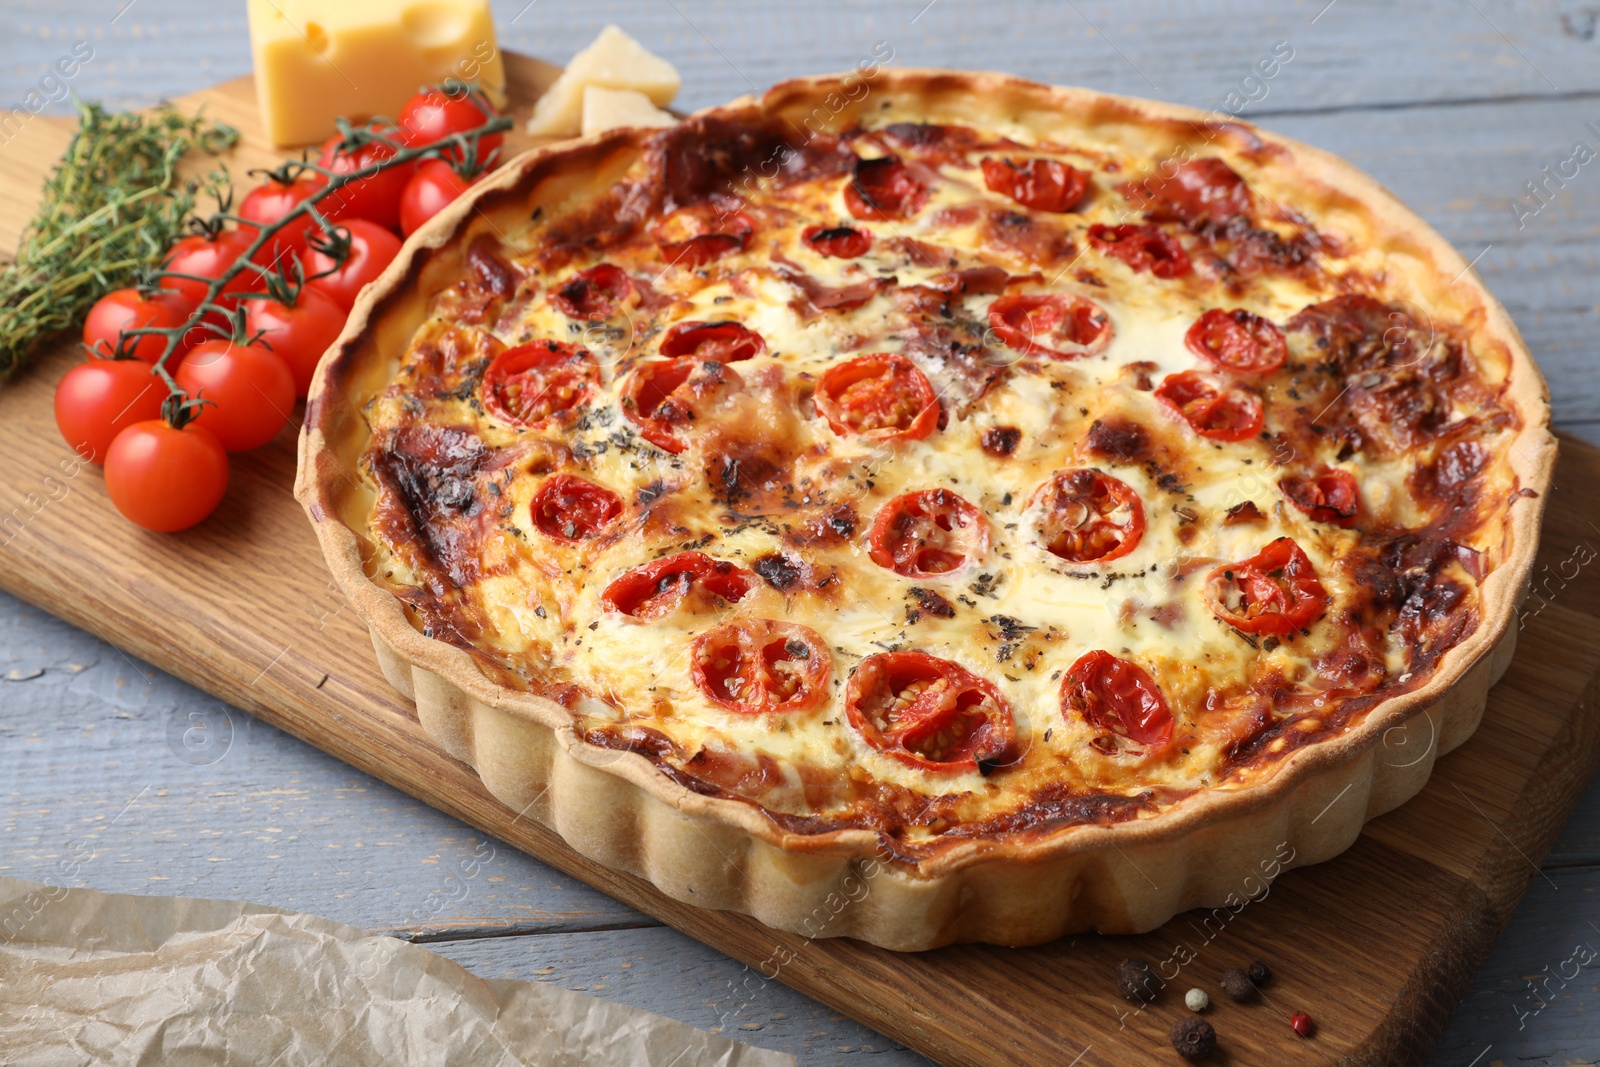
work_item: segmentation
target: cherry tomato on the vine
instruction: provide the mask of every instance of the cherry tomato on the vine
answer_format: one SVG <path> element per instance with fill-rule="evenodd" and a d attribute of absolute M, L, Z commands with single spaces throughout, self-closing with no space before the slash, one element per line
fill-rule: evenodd
<path fill-rule="evenodd" d="M 127 287 L 108 293 L 92 306 L 83 328 L 83 343 L 94 354 L 108 359 L 115 355 L 121 331 L 139 328 L 165 329 L 183 326 L 196 306 L 185 293 L 169 288 L 146 291 Z M 153 364 L 166 348 L 166 339 L 160 335 L 150 334 L 129 338 L 127 353 L 148 364 Z M 173 356 L 179 356 L 201 338 L 192 331 L 179 340 Z M 169 368 L 175 368 L 178 361 L 174 358 L 169 361 Z"/>
<path fill-rule="evenodd" d="M 321 292 L 347 311 L 352 307 L 361 289 L 380 275 L 400 251 L 402 242 L 380 225 L 366 220 L 353 219 L 340 224 L 335 234 L 349 239 L 349 254 L 342 265 L 337 265 L 333 256 L 317 247 L 320 241 L 314 238 L 303 259 L 307 288 Z"/>
<path fill-rule="evenodd" d="M 402 194 L 399 210 L 400 225 L 403 233 L 408 237 L 471 187 L 473 181 L 462 177 L 450 164 L 438 159 L 429 159 L 420 163 Z"/>
<path fill-rule="evenodd" d="M 168 392 L 162 380 L 152 372 L 150 365 L 140 360 L 116 360 L 92 358 L 68 370 L 58 384 L 54 399 L 54 412 L 58 427 L 66 443 L 87 460 L 99 464 L 104 464 L 112 442 L 121 431 L 136 423 L 158 417 Z"/>
<path fill-rule="evenodd" d="M 238 211 L 239 216 L 256 223 L 263 228 L 276 224 L 302 203 L 311 199 L 327 185 L 327 178 L 313 172 L 305 172 L 287 184 L 271 177 L 244 196 Z M 307 214 L 297 218 L 275 233 L 265 255 L 277 269 L 287 269 L 288 265 L 301 256 L 306 248 L 308 233 L 316 231 L 317 223 Z"/>
<path fill-rule="evenodd" d="M 108 494 L 120 513 L 134 524 L 156 532 L 172 532 L 194 526 L 214 511 L 224 495 L 228 479 L 228 460 L 222 444 L 209 431 L 192 423 L 178 430 L 159 417 L 135 423 L 120 433 L 112 444 L 104 472 Z"/>
<path fill-rule="evenodd" d="M 246 333 L 252 336 L 262 334 L 261 339 L 287 366 L 293 376 L 295 395 L 302 398 L 306 395 L 319 360 L 342 330 L 347 316 L 345 310 L 331 298 L 312 288 L 302 288 L 292 306 L 269 300 L 251 300 L 246 305 Z"/>
<path fill-rule="evenodd" d="M 177 384 L 192 398 L 207 399 L 193 423 L 212 433 L 228 451 L 245 451 L 266 444 L 285 426 L 295 401 L 295 380 L 284 360 L 258 344 L 242 345 L 219 339 L 203 343 L 191 351 L 176 375 Z"/>
<path fill-rule="evenodd" d="M 335 221 L 368 220 L 388 230 L 398 229 L 400 222 L 400 201 L 414 169 L 413 165 L 397 165 L 342 186 L 319 203 L 319 210 L 325 205 L 324 215 Z M 317 164 L 336 175 L 351 174 L 393 157 L 398 150 L 380 142 L 369 142 L 353 148 L 344 148 L 342 139 L 337 133 L 324 144 Z M 397 128 L 372 126 L 372 130 L 397 142 L 404 141 L 405 133 Z"/>
<path fill-rule="evenodd" d="M 415 94 L 400 110 L 398 122 L 409 144 L 418 147 L 435 144 L 454 134 L 468 132 L 481 126 L 496 114 L 481 94 L 430 87 Z M 480 136 L 478 143 L 478 161 L 482 162 L 503 144 L 503 135 L 498 132 Z M 443 157 L 459 161 L 462 154 L 454 145 L 443 150 Z"/>
<path fill-rule="evenodd" d="M 204 234 L 195 234 L 181 239 L 173 245 L 162 269 L 188 277 L 163 276 L 160 282 L 162 288 L 181 292 L 195 308 L 205 299 L 209 280 L 218 278 L 238 261 L 254 240 L 254 235 L 238 230 L 223 230 L 214 237 Z M 215 304 L 229 311 L 238 304 L 237 294 L 257 290 L 260 286 L 260 271 L 247 264 L 224 287 Z"/>

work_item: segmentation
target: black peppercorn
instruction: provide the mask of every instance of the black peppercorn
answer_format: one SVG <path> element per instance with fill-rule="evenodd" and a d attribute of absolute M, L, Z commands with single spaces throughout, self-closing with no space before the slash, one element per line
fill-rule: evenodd
<path fill-rule="evenodd" d="M 1225 993 L 1232 999 L 1239 1002 L 1245 1002 L 1254 998 L 1256 994 L 1256 988 L 1244 971 L 1238 968 L 1229 968 L 1221 974 L 1221 985 Z"/>
<path fill-rule="evenodd" d="M 1250 964 L 1246 972 L 1249 979 L 1254 985 L 1259 986 L 1271 981 L 1272 973 L 1266 964 L 1259 959 Z"/>
<path fill-rule="evenodd" d="M 1157 987 L 1153 972 L 1148 962 L 1139 958 L 1125 958 L 1118 963 L 1116 969 L 1116 978 L 1118 990 L 1125 999 L 1136 1004 L 1143 1004 L 1155 999 Z"/>
<path fill-rule="evenodd" d="M 1215 1031 L 1211 1024 L 1205 1020 L 1194 1016 L 1186 1016 L 1175 1021 L 1169 1031 L 1169 1036 L 1174 1049 L 1185 1058 L 1191 1060 L 1203 1059 L 1215 1050 L 1217 1042 Z"/>

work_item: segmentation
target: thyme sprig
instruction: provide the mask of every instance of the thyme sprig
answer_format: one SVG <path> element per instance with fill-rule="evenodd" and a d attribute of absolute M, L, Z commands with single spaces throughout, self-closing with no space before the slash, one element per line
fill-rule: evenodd
<path fill-rule="evenodd" d="M 79 103 L 79 128 L 48 179 L 40 209 L 23 234 L 15 260 L 0 267 L 0 380 L 8 378 L 35 356 L 46 341 L 75 325 L 95 301 L 156 265 L 179 236 L 202 188 L 217 188 L 227 181 L 225 173 L 214 173 L 203 182 L 180 182 L 177 166 L 189 149 L 198 148 L 214 154 L 234 145 L 239 132 L 228 125 L 183 115 L 166 105 L 148 114 L 110 112 L 97 103 Z"/>
<path fill-rule="evenodd" d="M 412 146 L 386 135 L 397 127 L 381 118 L 358 127 L 339 119 L 340 151 L 353 152 L 370 143 L 382 144 L 393 150 L 393 155 L 342 174 L 309 162 L 296 162 L 297 173 L 307 171 L 322 175 L 327 183 L 274 223 L 259 227 L 254 239 L 228 268 L 208 280 L 206 294 L 187 321 L 175 327 L 148 327 L 124 331 L 129 335 L 160 335 L 166 342 L 153 368 L 167 386 L 175 412 L 188 400 L 166 365 L 184 336 L 210 314 L 232 319 L 232 312 L 216 302 L 228 283 L 248 268 L 263 277 L 272 269 L 255 263 L 255 255 L 270 244 L 274 236 L 292 222 L 309 217 L 320 232 L 311 237 L 312 244 L 328 250 L 339 263 L 349 254 L 350 233 L 328 218 L 315 206 L 348 185 L 363 181 L 381 172 L 426 158 L 435 158 L 450 149 L 477 157 L 480 137 L 510 129 L 514 123 L 507 117 L 492 117 L 476 128 L 451 135 L 427 146 Z M 201 225 L 217 224 L 221 221 L 247 222 L 228 214 L 227 198 L 223 198 L 218 213 Z M 191 277 L 168 271 L 156 271 L 152 277 Z"/>

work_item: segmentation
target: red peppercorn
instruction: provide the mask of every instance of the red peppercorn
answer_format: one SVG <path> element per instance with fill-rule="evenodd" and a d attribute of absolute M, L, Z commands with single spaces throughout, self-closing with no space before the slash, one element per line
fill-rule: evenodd
<path fill-rule="evenodd" d="M 1290 1021 L 1291 1026 L 1301 1037 L 1310 1038 L 1315 1032 L 1315 1024 L 1312 1018 L 1305 1012 L 1295 1012 Z"/>

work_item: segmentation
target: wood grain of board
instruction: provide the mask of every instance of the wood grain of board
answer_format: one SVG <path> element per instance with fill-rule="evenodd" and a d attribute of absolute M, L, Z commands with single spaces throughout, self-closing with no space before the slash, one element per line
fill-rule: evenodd
<path fill-rule="evenodd" d="M 0 474 L 8 510 L 0 513 L 0 584 L 20 596 L 647 913 L 943 1062 L 1122 1064 L 1164 1056 L 1167 1025 L 1182 1012 L 1181 990 L 1259 956 L 1279 975 L 1259 1004 L 1219 1003 L 1212 1017 L 1223 1037 L 1222 1063 L 1340 1062 L 1352 1064 L 1421 1062 L 1600 760 L 1600 647 L 1600 573 L 1571 563 L 1576 545 L 1600 543 L 1600 506 L 1590 488 L 1600 477 L 1600 451 L 1567 438 L 1552 494 L 1546 538 L 1517 656 L 1473 739 L 1440 763 L 1427 790 L 1412 803 L 1372 823 L 1355 847 L 1334 862 L 1282 876 L 1265 898 L 1234 913 L 1181 915 L 1160 930 L 1135 938 L 1076 937 L 1025 951 L 963 945 L 920 955 L 896 955 L 856 943 L 777 933 L 741 916 L 708 912 L 666 898 L 638 879 L 600 867 L 490 798 L 470 771 L 428 742 L 409 707 L 379 677 L 365 633 L 330 583 L 307 522 L 292 499 L 293 432 L 235 462 L 233 482 L 220 512 L 196 529 L 173 537 L 145 534 L 120 521 L 105 498 L 97 469 L 73 462 L 50 421 L 50 394 L 75 355 L 65 344 L 0 394 L 0 447 L 10 459 Z M 1111 968 L 1123 954 L 1166 960 L 1180 947 L 1194 956 L 1153 1007 L 1133 1015 L 1112 989 Z M 31 189 L 65 141 L 60 126 L 37 121 L 0 159 L 0 181 Z M 277 156 L 249 134 L 255 115 L 247 80 L 198 94 L 216 115 L 248 131 L 231 163 L 236 173 Z M 1302 1045 L 1285 1024 L 1291 1010 L 1307 1010 L 1320 1022 L 1313 1046 Z M 0 236 L 14 239 L 29 208 L 19 198 L 0 204 Z M 528 92 L 547 82 L 552 68 L 520 61 L 511 67 Z"/>

